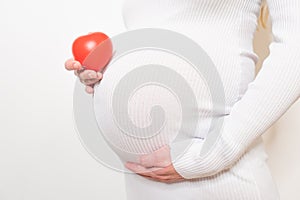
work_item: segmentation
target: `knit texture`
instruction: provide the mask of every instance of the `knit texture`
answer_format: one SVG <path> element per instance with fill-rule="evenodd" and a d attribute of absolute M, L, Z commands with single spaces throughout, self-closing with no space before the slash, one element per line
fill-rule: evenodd
<path fill-rule="evenodd" d="M 300 0 L 268 0 L 274 40 L 270 46 L 270 54 L 263 64 L 262 68 L 255 78 L 255 65 L 258 59 L 253 50 L 253 36 L 255 32 L 261 4 L 261 0 L 125 0 L 123 8 L 124 22 L 128 30 L 143 28 L 163 28 L 179 32 L 189 37 L 199 44 L 207 53 L 214 63 L 220 75 L 224 87 L 225 97 L 225 111 L 218 117 L 223 117 L 224 121 L 219 138 L 205 155 L 199 155 L 204 141 L 210 139 L 208 130 L 211 107 L 208 100 L 209 93 L 204 80 L 196 76 L 188 64 L 164 53 L 148 50 L 132 53 L 117 61 L 111 69 L 107 69 L 101 82 L 96 88 L 95 99 L 96 116 L 102 129 L 107 135 L 108 140 L 124 152 L 143 154 L 149 153 L 172 141 L 181 120 L 178 106 L 172 103 L 174 99 L 164 90 L 155 86 L 141 88 L 130 100 L 128 109 L 130 119 L 138 126 L 145 127 L 151 122 L 149 111 L 153 105 L 160 104 L 165 110 L 167 114 L 167 123 L 163 135 L 157 135 L 146 140 L 130 137 L 119 131 L 113 121 L 109 103 L 109 97 L 116 83 L 128 72 L 138 66 L 151 63 L 163 65 L 172 64 L 172 68 L 185 78 L 195 93 L 199 104 L 195 109 L 199 110 L 201 118 L 193 143 L 181 157 L 175 159 L 171 144 L 171 154 L 176 171 L 184 177 L 186 181 L 174 184 L 165 184 L 148 180 L 137 175 L 126 175 L 127 193 L 129 200 L 163 200 L 167 199 L 180 200 L 186 199 L 195 200 L 273 200 L 278 198 L 265 162 L 266 155 L 263 149 L 260 136 L 300 97 Z M 124 153 L 124 160 L 128 159 Z"/>
<path fill-rule="evenodd" d="M 252 142 L 271 126 L 299 97 L 300 89 L 300 2 L 296 0 L 269 0 L 268 2 L 272 24 L 272 28 L 274 40 L 270 46 L 270 54 L 263 64 L 262 68 L 254 81 L 254 66 L 257 59 L 252 47 L 253 35 L 256 29 L 260 5 L 261 1 L 239 0 L 222 1 L 216 0 L 184 0 L 162 1 L 156 0 L 150 1 L 142 0 L 136 1 L 130 0 L 125 4 L 124 16 L 125 23 L 129 29 L 145 27 L 156 27 L 172 29 L 187 35 L 199 43 L 208 53 L 216 64 L 224 82 L 227 104 L 230 108 L 230 114 L 225 116 L 221 136 L 207 154 L 200 156 L 200 148 L 191 147 L 180 159 L 173 163 L 177 171 L 186 178 L 198 178 L 212 175 L 230 167 L 244 154 Z M 232 63 L 232 68 L 226 64 L 226 59 Z M 238 87 L 233 83 L 239 83 Z"/>

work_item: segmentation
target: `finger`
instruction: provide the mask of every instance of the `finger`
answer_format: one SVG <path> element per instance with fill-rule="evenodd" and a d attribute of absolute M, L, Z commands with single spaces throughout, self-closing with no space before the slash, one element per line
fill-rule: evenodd
<path fill-rule="evenodd" d="M 152 177 L 142 176 L 145 178 L 152 181 L 166 183 L 170 183 L 172 182 L 168 179 L 163 179 L 159 177 L 154 178 Z"/>
<path fill-rule="evenodd" d="M 83 80 L 94 79 L 98 79 L 99 81 L 102 77 L 102 74 L 98 72 L 91 70 L 84 70 L 83 72 L 79 73 L 77 74 L 79 74 L 79 78 Z"/>
<path fill-rule="evenodd" d="M 91 79 L 81 80 L 83 79 L 79 80 L 85 85 L 88 86 L 92 86 L 92 87 L 98 82 L 100 81 L 97 79 Z"/>
<path fill-rule="evenodd" d="M 150 171 L 146 168 L 145 167 L 135 163 L 127 162 L 125 165 L 125 167 L 134 172 L 135 173 L 145 173 L 143 174 L 148 175 L 150 176 Z M 147 174 L 148 172 L 149 174 Z"/>
<path fill-rule="evenodd" d="M 153 173 L 159 176 L 168 176 L 174 174 L 174 171 L 171 165 L 169 166 L 155 170 L 154 172 L 153 170 Z"/>
<path fill-rule="evenodd" d="M 130 170 L 139 175 L 150 180 L 159 182 L 168 183 L 173 182 L 173 180 L 171 180 L 171 176 L 169 175 L 158 175 L 154 172 L 160 170 L 156 168 L 146 168 L 138 164 L 134 163 L 126 163 L 126 167 Z"/>
<path fill-rule="evenodd" d="M 103 78 L 103 74 L 101 72 L 97 72 L 97 77 L 98 79 L 102 79 Z"/>
<path fill-rule="evenodd" d="M 139 175 L 150 180 L 160 182 L 165 182 L 163 183 L 169 182 L 170 176 L 162 176 L 156 175 L 156 174 L 152 172 L 158 169 L 156 168 L 146 168 L 142 166 L 135 163 L 130 163 L 126 164 L 126 167 L 138 175 Z"/>
<path fill-rule="evenodd" d="M 78 70 L 74 70 L 74 74 L 79 77 L 79 73 L 80 74 L 86 70 L 83 66 L 82 68 L 81 68 Z"/>
<path fill-rule="evenodd" d="M 140 175 L 152 177 L 156 175 L 151 171 L 159 170 L 157 168 L 153 169 L 151 168 L 147 168 L 143 166 L 136 163 L 127 162 L 125 165 L 127 168 L 135 173 L 136 173 Z"/>
<path fill-rule="evenodd" d="M 154 153 L 149 154 L 140 156 L 139 161 L 139 162 L 141 165 L 149 168 L 150 167 L 154 167 L 155 165 L 155 157 Z"/>
<path fill-rule="evenodd" d="M 102 79 L 102 75 L 97 75 L 97 77 L 92 79 L 80 79 L 82 83 L 88 86 L 93 86 L 97 83 Z"/>
<path fill-rule="evenodd" d="M 140 156 L 140 160 L 138 161 L 142 164 L 141 165 L 148 167 L 165 167 L 171 164 L 171 161 L 170 150 L 168 146 L 163 146 L 163 147 L 153 152 L 153 153 Z"/>
<path fill-rule="evenodd" d="M 85 91 L 89 94 L 95 93 L 94 92 L 94 90 L 92 86 L 86 86 Z"/>
<path fill-rule="evenodd" d="M 148 179 L 154 181 L 160 182 L 167 183 L 171 181 L 175 181 L 173 180 L 172 180 L 170 176 L 159 176 L 153 175 L 155 176 L 151 175 L 153 176 L 148 176 L 143 174 L 139 174 L 137 175 L 143 176 L 143 177 Z"/>
<path fill-rule="evenodd" d="M 68 70 L 79 70 L 83 68 L 80 63 L 81 62 L 76 61 L 73 59 L 68 59 L 65 63 L 65 68 Z"/>

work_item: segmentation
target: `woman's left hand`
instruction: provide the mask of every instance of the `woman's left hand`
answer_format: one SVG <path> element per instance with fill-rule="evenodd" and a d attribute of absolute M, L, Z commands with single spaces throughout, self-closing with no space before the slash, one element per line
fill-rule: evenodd
<path fill-rule="evenodd" d="M 138 163 L 127 162 L 125 165 L 127 168 L 135 173 L 144 177 L 152 180 L 155 181 L 167 183 L 172 183 L 177 182 L 185 180 L 184 179 L 181 175 L 177 173 L 172 163 L 170 154 L 170 150 L 168 146 L 165 146 L 160 149 L 150 154 L 145 155 L 141 156 Z"/>

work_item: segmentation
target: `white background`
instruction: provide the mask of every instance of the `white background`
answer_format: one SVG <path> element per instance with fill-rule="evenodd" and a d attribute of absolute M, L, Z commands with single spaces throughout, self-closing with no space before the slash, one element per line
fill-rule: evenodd
<path fill-rule="evenodd" d="M 0 136 L 0 200 L 94 200 L 103 199 L 120 200 L 125 199 L 125 192 L 123 175 L 108 169 L 104 167 L 92 158 L 81 145 L 74 128 L 72 108 L 72 98 L 75 79 L 73 73 L 64 70 L 64 61 L 72 56 L 71 49 L 73 40 L 80 35 L 95 31 L 102 31 L 111 36 L 121 33 L 125 30 L 121 13 L 121 1 L 87 0 L 82 1 L 64 0 L 57 1 L 27 0 L 0 0 L 0 64 L 1 69 L 0 78 L 0 110 L 1 115 Z"/>
<path fill-rule="evenodd" d="M 96 0 L 74 1 L 68 0 L 52 1 L 30 0 L 23 1 L 9 0 L 1 0 L 0 5 L 0 128 L 0 200 L 79 200 L 86 199 L 91 200 L 102 199 L 121 200 L 125 199 L 124 183 L 122 174 L 103 167 L 90 156 L 81 145 L 74 128 L 72 112 L 72 97 L 75 78 L 71 72 L 65 71 L 63 65 L 65 60 L 72 56 L 71 51 L 72 42 L 77 36 L 96 31 L 102 31 L 113 36 L 125 31 L 121 13 L 121 0 Z M 270 157 L 269 163 L 278 186 L 283 200 L 300 200 L 300 193 L 298 189 L 300 162 L 299 149 L 300 131 L 300 106 L 298 102 L 290 110 L 266 135 L 267 147 Z"/>

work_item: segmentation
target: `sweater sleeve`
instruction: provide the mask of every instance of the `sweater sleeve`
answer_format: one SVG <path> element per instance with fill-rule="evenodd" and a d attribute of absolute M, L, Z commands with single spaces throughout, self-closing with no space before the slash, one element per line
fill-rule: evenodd
<path fill-rule="evenodd" d="M 213 175 L 221 171 L 229 168 L 243 155 L 253 142 L 267 130 L 274 122 L 278 120 L 299 97 L 300 93 L 300 0 L 268 0 L 268 4 L 272 23 L 273 41 L 270 45 L 270 54 L 263 64 L 262 68 L 254 80 L 248 86 L 248 88 L 244 95 L 232 108 L 230 114 L 225 117 L 222 129 L 218 139 L 206 154 L 200 156 L 200 145 L 198 149 L 195 142 L 190 149 L 183 154 L 180 158 L 173 161 L 174 169 L 186 179 L 199 178 Z M 171 148 L 171 157 L 172 155 L 172 146 Z"/>

